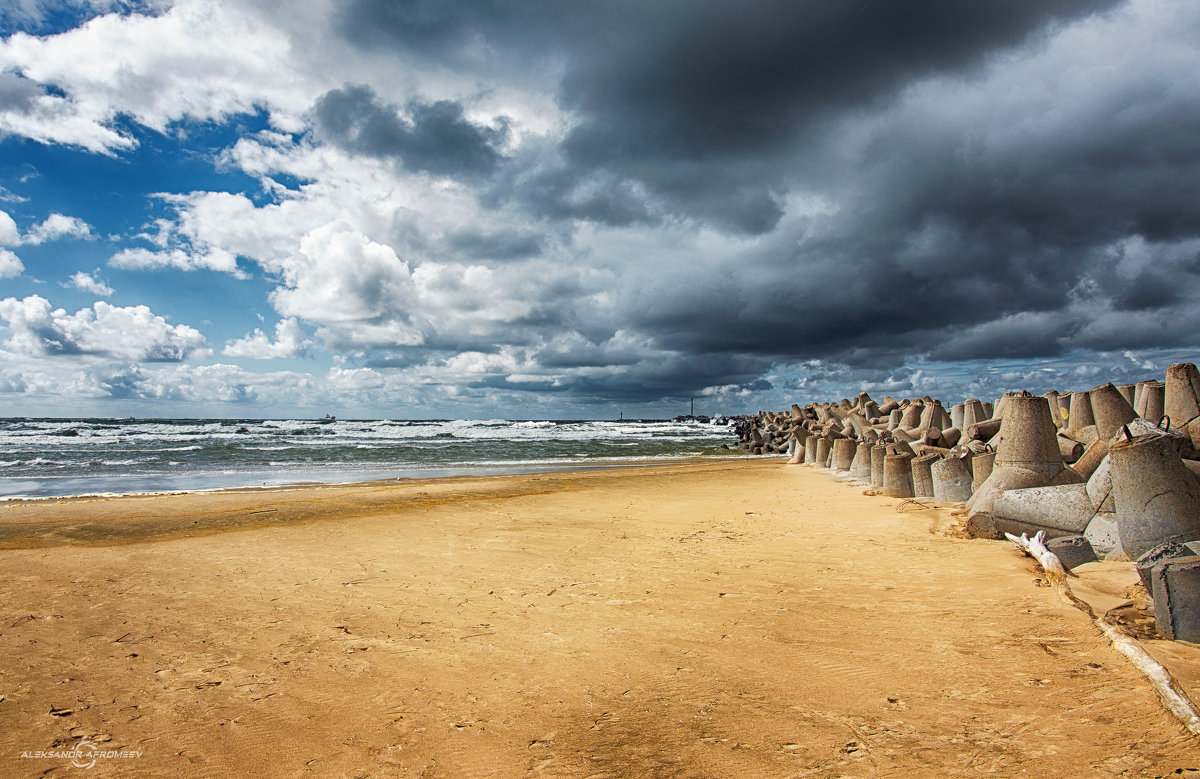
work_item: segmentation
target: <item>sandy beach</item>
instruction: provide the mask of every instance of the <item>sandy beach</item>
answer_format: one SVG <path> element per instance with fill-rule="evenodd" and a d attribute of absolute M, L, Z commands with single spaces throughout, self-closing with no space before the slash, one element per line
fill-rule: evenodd
<path fill-rule="evenodd" d="M 589 777 L 1161 776 L 1200 769 L 1200 744 L 1161 704 L 1150 685 L 1081 612 L 1057 598 L 1034 564 L 1006 543 L 959 538 L 951 512 L 865 494 L 815 469 L 768 459 L 591 471 L 144 497 L 15 502 L 0 506 L 0 769 L 3 776 L 544 776 Z M 1076 589 L 1119 605 L 1130 567 L 1098 562 L 1081 568 Z M 109 754 L 87 769 L 60 755 L 82 740 Z M 1152 641 L 1147 646 L 1191 669 L 1196 647 Z"/>

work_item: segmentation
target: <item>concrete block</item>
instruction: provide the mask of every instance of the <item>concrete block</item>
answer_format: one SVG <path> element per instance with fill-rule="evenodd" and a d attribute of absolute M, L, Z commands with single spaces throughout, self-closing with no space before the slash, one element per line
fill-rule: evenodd
<path fill-rule="evenodd" d="M 1171 364 L 1166 370 L 1164 392 L 1164 413 L 1177 424 L 1185 424 L 1190 420 L 1200 415 L 1200 372 L 1194 363 Z"/>
<path fill-rule="evenodd" d="M 1152 548 L 1137 558 L 1135 565 L 1140 579 L 1148 593 L 1152 592 L 1152 572 L 1155 567 L 1164 561 L 1177 558 L 1194 556 L 1198 553 L 1181 542 L 1169 541 Z"/>
<path fill-rule="evenodd" d="M 931 467 L 934 495 L 935 499 L 940 502 L 965 502 L 970 498 L 972 481 L 970 470 L 967 465 L 961 457 L 949 457 L 933 463 Z"/>
<path fill-rule="evenodd" d="M 1156 622 L 1160 632 L 1170 639 L 1200 643 L 1200 555 L 1165 560 L 1154 567 L 1151 576 Z"/>
<path fill-rule="evenodd" d="M 1110 449 L 1113 491 L 1122 547 L 1133 558 L 1166 541 L 1186 541 L 1200 537 L 1200 488 L 1181 460 L 1169 438 L 1163 436 L 1141 435 L 1130 440 L 1115 444 Z"/>
<path fill-rule="evenodd" d="M 913 487 L 912 456 L 906 453 L 890 454 L 885 456 L 883 483 L 883 491 L 886 496 L 899 498 L 910 498 L 914 497 Z"/>
<path fill-rule="evenodd" d="M 824 436 L 817 438 L 817 445 L 813 464 L 819 468 L 828 468 L 832 450 L 832 443 L 830 439 Z"/>
<path fill-rule="evenodd" d="M 995 451 L 985 451 L 972 457 L 970 463 L 972 471 L 972 494 L 974 494 L 990 476 L 994 466 L 995 456 Z"/>
<path fill-rule="evenodd" d="M 924 454 L 912 460 L 912 472 L 914 497 L 935 497 L 932 473 L 932 464 L 942 457 L 937 454 Z"/>
<path fill-rule="evenodd" d="M 1058 557 L 1065 568 L 1069 570 L 1086 563 L 1097 561 L 1097 556 L 1089 541 L 1082 535 L 1069 535 L 1049 539 L 1046 543 L 1047 549 Z"/>
<path fill-rule="evenodd" d="M 1084 535 L 1092 546 L 1099 558 L 1106 560 L 1128 560 L 1120 541 L 1119 529 L 1115 513 L 1097 513 L 1088 524 L 1084 531 Z"/>
<path fill-rule="evenodd" d="M 996 529 L 1001 533 L 1009 532 L 1015 535 L 1026 532 L 1031 535 L 1039 530 L 1046 530 L 1049 537 L 1079 534 L 1083 532 L 1096 512 L 1096 508 L 1089 497 L 1086 484 L 1063 485 L 1004 490 L 998 493 L 993 502 L 991 512 Z"/>
<path fill-rule="evenodd" d="M 870 443 L 864 442 L 857 444 L 855 455 L 851 465 L 850 472 L 853 477 L 859 480 L 869 483 L 871 476 L 871 451 L 872 447 Z"/>
<path fill-rule="evenodd" d="M 832 468 L 836 471 L 840 472 L 849 471 L 853 462 L 857 449 L 857 445 L 854 440 L 847 438 L 841 438 L 833 441 L 832 464 Z"/>
<path fill-rule="evenodd" d="M 1089 498 L 1099 511 L 1110 512 L 1115 512 L 1114 503 L 1112 496 L 1111 459 L 1106 455 L 1100 462 L 1087 482 L 1087 491 Z"/>
<path fill-rule="evenodd" d="M 1132 406 L 1111 382 L 1093 388 L 1088 394 L 1099 439 L 1109 440 L 1121 427 L 1134 419 L 1136 415 Z"/>
<path fill-rule="evenodd" d="M 819 437 L 814 435 L 809 435 L 805 440 L 805 453 L 803 462 L 811 464 L 816 464 L 817 460 L 817 450 Z"/>
<path fill-rule="evenodd" d="M 887 446 L 881 442 L 872 447 L 871 454 L 871 487 L 874 489 L 883 489 L 883 484 L 885 459 L 887 455 Z"/>

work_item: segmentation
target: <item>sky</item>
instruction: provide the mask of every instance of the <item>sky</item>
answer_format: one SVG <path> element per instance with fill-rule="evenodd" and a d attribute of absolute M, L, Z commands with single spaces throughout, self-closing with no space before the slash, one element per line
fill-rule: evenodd
<path fill-rule="evenodd" d="M 604 0 L 11 0 L 0 6 L 0 416 L 617 418 L 688 413 L 746 413 L 856 395 L 991 399 L 1008 389 L 1073 390 L 1161 377 L 1167 364 L 1200 359 L 1200 5 L 1191 0 Z"/>

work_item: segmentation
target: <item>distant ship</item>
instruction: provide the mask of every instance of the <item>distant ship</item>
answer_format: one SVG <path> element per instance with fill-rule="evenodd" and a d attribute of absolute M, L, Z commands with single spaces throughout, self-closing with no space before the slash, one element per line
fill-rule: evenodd
<path fill-rule="evenodd" d="M 327 414 L 322 418 L 317 421 L 321 424 L 331 424 L 337 421 L 336 417 Z"/>

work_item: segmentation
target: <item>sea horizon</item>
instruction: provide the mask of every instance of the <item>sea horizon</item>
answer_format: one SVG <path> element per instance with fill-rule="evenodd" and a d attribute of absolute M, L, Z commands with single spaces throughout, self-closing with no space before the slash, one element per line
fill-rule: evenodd
<path fill-rule="evenodd" d="M 110 417 L 20 417 L 0 417 L 0 500 L 9 500 L 166 493 L 476 475 L 631 466 L 733 454 L 737 441 L 727 424 L 696 419 L 409 419 Z"/>

